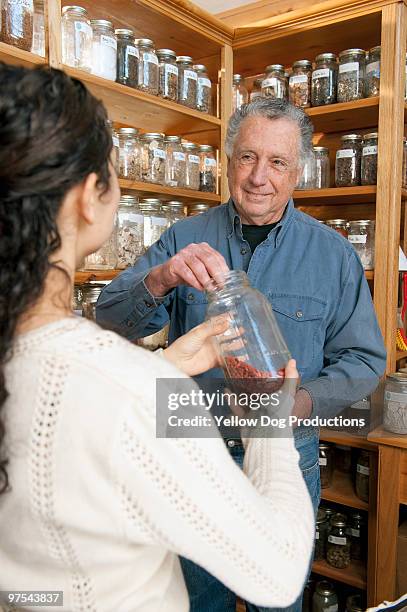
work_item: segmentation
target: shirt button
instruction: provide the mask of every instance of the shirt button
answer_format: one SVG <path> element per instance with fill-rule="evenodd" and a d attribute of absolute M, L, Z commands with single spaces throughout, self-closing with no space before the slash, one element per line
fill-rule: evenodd
<path fill-rule="evenodd" d="M 227 441 L 227 445 L 229 448 L 233 448 L 235 445 L 235 441 L 233 440 L 229 440 Z"/>
<path fill-rule="evenodd" d="M 246 253 L 248 252 L 246 247 L 242 247 L 240 252 L 241 252 L 242 255 L 248 254 Z"/>
<path fill-rule="evenodd" d="M 153 305 L 151 302 L 145 301 L 144 300 L 144 304 L 149 308 L 151 308 Z"/>
<path fill-rule="evenodd" d="M 134 325 L 134 323 L 133 322 L 129 320 L 128 322 L 127 320 L 127 326 L 129 327 L 133 327 Z"/>
<path fill-rule="evenodd" d="M 191 301 L 194 301 L 195 297 L 193 293 L 189 293 L 187 296 L 187 299 Z"/>
<path fill-rule="evenodd" d="M 296 313 L 296 317 L 298 318 L 302 318 L 303 316 L 303 312 L 300 310 L 299 309 Z"/>

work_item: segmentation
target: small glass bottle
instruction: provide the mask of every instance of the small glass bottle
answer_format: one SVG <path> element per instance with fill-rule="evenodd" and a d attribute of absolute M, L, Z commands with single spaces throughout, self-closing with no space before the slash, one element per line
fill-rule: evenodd
<path fill-rule="evenodd" d="M 329 188 L 330 184 L 330 169 L 329 152 L 328 148 L 320 146 L 313 146 L 314 156 L 314 189 L 320 189 Z"/>
<path fill-rule="evenodd" d="M 366 548 L 367 544 L 366 531 L 366 523 L 363 515 L 359 512 L 355 512 L 351 514 L 351 521 L 349 531 L 351 542 L 351 560 L 364 560 L 366 557 Z"/>
<path fill-rule="evenodd" d="M 402 174 L 402 186 L 403 188 L 407 188 L 407 138 L 403 136 L 403 153 Z"/>
<path fill-rule="evenodd" d="M 314 561 L 325 559 L 326 555 L 326 547 L 329 528 L 329 524 L 325 510 L 320 508 L 318 511 L 316 521 L 316 533 L 315 538 L 314 557 Z"/>
<path fill-rule="evenodd" d="M 286 81 L 283 65 L 277 64 L 273 64 L 266 67 L 265 72 L 265 78 L 262 83 L 262 95 L 265 97 L 271 97 L 275 99 L 285 100 L 287 96 Z"/>
<path fill-rule="evenodd" d="M 401 435 L 407 435 L 407 374 L 402 372 L 399 372 L 386 375 L 386 381 L 384 399 L 384 405 L 383 426 L 385 430 Z"/>
<path fill-rule="evenodd" d="M 358 254 L 362 264 L 365 270 L 374 270 L 375 248 L 375 221 L 371 220 L 348 221 L 348 239 L 352 244 Z"/>
<path fill-rule="evenodd" d="M 213 147 L 209 145 L 199 145 L 200 171 L 200 179 L 199 190 L 203 192 L 216 193 L 217 177 L 217 163 Z"/>
<path fill-rule="evenodd" d="M 303 167 L 302 176 L 301 174 L 300 180 L 296 187 L 297 190 L 307 190 L 314 189 L 315 183 L 314 173 L 315 167 L 315 161 L 314 154 L 310 153 L 307 157 Z"/>
<path fill-rule="evenodd" d="M 158 95 L 163 98 L 177 102 L 178 98 L 178 67 L 176 63 L 176 53 L 169 49 L 160 49 L 156 51 L 159 63 L 159 88 Z"/>
<path fill-rule="evenodd" d="M 134 88 L 136 88 L 138 83 L 139 55 L 139 49 L 135 46 L 134 37 L 134 31 L 127 29 L 116 29 L 115 33 L 117 41 L 117 74 L 116 81 L 124 85 Z"/>
<path fill-rule="evenodd" d="M 337 187 L 348 187 L 360 185 L 361 161 L 361 147 L 362 137 L 357 134 L 348 134 L 341 137 L 342 143 L 340 149 L 336 151 L 335 172 L 335 183 Z"/>
<path fill-rule="evenodd" d="M 33 53 L 45 57 L 46 52 L 45 47 L 45 25 L 44 4 L 44 0 L 34 0 L 33 32 L 33 37 L 31 51 Z"/>
<path fill-rule="evenodd" d="M 366 97 L 378 96 L 380 92 L 380 70 L 381 50 L 381 46 L 377 46 L 370 49 L 367 57 L 366 64 L 365 93 Z"/>
<path fill-rule="evenodd" d="M 168 227 L 168 220 L 165 212 L 163 212 L 160 200 L 155 198 L 147 198 L 140 201 L 140 208 L 144 217 L 144 250 L 146 250 L 159 239 L 161 235 Z"/>
<path fill-rule="evenodd" d="M 309 60 L 299 60 L 294 62 L 292 73 L 289 79 L 289 99 L 291 103 L 300 108 L 307 108 L 311 106 L 311 86 L 312 64 Z"/>
<path fill-rule="evenodd" d="M 180 136 L 166 136 L 165 141 L 165 151 L 166 155 L 165 162 L 165 184 L 172 187 L 184 188 L 186 183 L 186 155 L 182 147 Z"/>
<path fill-rule="evenodd" d="M 193 66 L 193 59 L 189 56 L 177 56 L 176 61 L 179 70 L 178 91 L 178 102 L 189 108 L 196 109 L 197 107 L 197 86 L 198 76 L 196 71 Z"/>
<path fill-rule="evenodd" d="M 337 102 L 348 102 L 360 99 L 364 97 L 365 89 L 365 51 L 362 49 L 348 49 L 339 53 L 339 65 L 337 89 Z"/>
<path fill-rule="evenodd" d="M 116 220 L 114 229 L 109 239 L 95 252 L 85 257 L 84 270 L 106 270 L 115 269 L 117 266 L 117 232 L 116 234 L 117 226 L 117 220 Z"/>
<path fill-rule="evenodd" d="M 152 39 L 142 38 L 140 39 L 135 39 L 135 43 L 138 49 L 139 53 L 138 80 L 137 88 L 152 95 L 158 95 L 159 87 L 159 62 L 154 47 Z"/>
<path fill-rule="evenodd" d="M 342 514 L 336 514 L 331 520 L 331 529 L 328 537 L 327 550 L 327 562 L 334 567 L 339 569 L 343 569 L 349 566 L 351 560 L 350 553 L 350 538 L 347 534 L 347 529 L 346 516 Z"/>
<path fill-rule="evenodd" d="M 361 164 L 361 185 L 375 185 L 377 182 L 377 171 L 378 149 L 378 132 L 374 132 L 363 135 L 363 142 Z"/>
<path fill-rule="evenodd" d="M 92 62 L 92 28 L 88 19 L 87 10 L 79 6 L 67 6 L 62 9 L 61 29 L 62 27 L 62 60 L 63 64 L 85 71 L 91 72 Z"/>
<path fill-rule="evenodd" d="M 250 102 L 254 100 L 254 99 L 258 97 L 262 97 L 262 83 L 265 77 L 264 78 L 264 74 L 261 78 L 256 78 L 253 83 L 253 87 L 251 91 L 249 96 Z"/>
<path fill-rule="evenodd" d="M 350 446 L 342 445 L 335 445 L 335 467 L 339 472 L 346 473 L 350 473 L 352 465 L 352 454 Z"/>
<path fill-rule="evenodd" d="M 321 488 L 326 488 L 330 487 L 332 483 L 333 471 L 333 455 L 332 446 L 326 443 L 319 443 L 319 462 L 320 472 Z"/>
<path fill-rule="evenodd" d="M 141 171 L 140 148 L 138 133 L 137 128 L 121 128 L 117 131 L 117 135 L 119 150 L 119 164 L 118 177 L 131 180 L 139 181 L 141 177 Z"/>
<path fill-rule="evenodd" d="M 315 591 L 313 597 L 312 612 L 338 612 L 338 599 L 335 590 L 333 586 L 330 582 L 324 580 L 317 583 Z"/>
<path fill-rule="evenodd" d="M 118 269 L 124 269 L 134 264 L 137 258 L 141 256 L 144 252 L 144 217 L 139 207 L 139 201 L 137 196 L 131 195 L 122 195 L 120 201 L 118 209 L 117 234 L 118 261 L 117 265 Z"/>
<path fill-rule="evenodd" d="M 336 55 L 332 53 L 324 53 L 317 56 L 315 60 L 315 68 L 312 73 L 311 94 L 311 102 L 312 106 L 319 106 L 336 103 L 337 77 L 338 68 Z"/>
<path fill-rule="evenodd" d="M 348 228 L 347 221 L 344 219 L 333 219 L 331 220 L 326 220 L 325 223 L 327 226 L 333 229 L 343 236 L 343 237 L 348 238 L 348 231 L 347 226 Z"/>
<path fill-rule="evenodd" d="M 26 51 L 31 51 L 33 40 L 34 0 L 2 0 L 0 3 L 1 12 L 0 17 L 0 41 L 17 47 Z"/>
<path fill-rule="evenodd" d="M 96 321 L 96 304 L 101 292 L 105 285 L 103 284 L 91 283 L 93 284 L 87 284 L 82 286 L 82 292 L 83 296 L 82 301 L 83 316 L 90 320 Z"/>
<path fill-rule="evenodd" d="M 186 155 L 186 174 L 185 187 L 189 189 L 199 190 L 200 180 L 200 159 L 198 153 L 198 147 L 194 143 L 186 142 L 181 144 Z"/>
<path fill-rule="evenodd" d="M 209 114 L 212 112 L 212 84 L 209 78 L 206 66 L 202 64 L 198 64 L 193 66 L 194 69 L 197 73 L 198 78 L 197 83 L 197 101 L 196 108 L 200 111 Z"/>
<path fill-rule="evenodd" d="M 336 512 L 337 511 L 330 507 L 326 507 L 326 506 L 323 508 L 326 514 L 327 519 L 329 524 L 329 528 L 330 528 L 331 520 L 336 513 Z"/>
<path fill-rule="evenodd" d="M 361 450 L 358 458 L 356 467 L 355 484 L 355 491 L 357 496 L 363 501 L 368 502 L 369 500 L 369 491 L 370 469 L 370 456 L 369 452 L 365 450 Z"/>
<path fill-rule="evenodd" d="M 117 43 L 112 23 L 106 20 L 99 19 L 90 21 L 93 35 L 92 42 L 92 74 L 110 80 L 115 81 L 117 72 Z"/>
<path fill-rule="evenodd" d="M 166 214 L 169 222 L 169 226 L 171 226 L 178 221 L 185 218 L 185 207 L 182 202 L 173 200 L 174 201 L 169 201 L 162 204 L 162 207 Z"/>
<path fill-rule="evenodd" d="M 141 180 L 147 182 L 159 184 L 164 184 L 165 180 L 165 166 L 166 156 L 164 146 L 164 135 L 160 133 L 145 133 L 140 137 L 141 149 Z"/>
<path fill-rule="evenodd" d="M 233 112 L 244 104 L 248 103 L 249 96 L 248 95 L 248 91 L 245 85 L 243 77 L 239 74 L 235 74 L 233 77 L 232 105 L 232 110 Z"/>
<path fill-rule="evenodd" d="M 210 209 L 210 205 L 206 203 L 202 202 L 196 202 L 189 205 L 187 211 L 188 209 L 187 215 L 190 216 L 194 216 L 205 213 L 206 212 Z"/>

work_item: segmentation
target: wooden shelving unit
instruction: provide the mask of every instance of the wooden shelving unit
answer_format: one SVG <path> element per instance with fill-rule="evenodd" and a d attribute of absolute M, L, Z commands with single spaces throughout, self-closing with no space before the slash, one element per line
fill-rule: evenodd
<path fill-rule="evenodd" d="M 343 132 L 349 130 L 360 130 L 378 124 L 379 110 L 379 97 L 374 97 L 345 103 L 338 103 L 321 107 L 309 108 L 306 112 L 311 117 L 316 132 L 332 133 L 333 132 Z"/>
<path fill-rule="evenodd" d="M 47 64 L 46 59 L 38 55 L 25 51 L 13 46 L 0 42 L 0 60 L 8 64 L 23 66 L 29 68 Z"/>
<path fill-rule="evenodd" d="M 333 479 L 331 487 L 321 489 L 321 499 L 340 504 L 344 506 L 361 510 L 368 511 L 369 507 L 368 504 L 357 497 L 354 491 L 353 484 L 350 475 L 335 471 L 334 470 Z"/>
<path fill-rule="evenodd" d="M 370 186 L 342 187 L 338 188 L 334 187 L 322 189 L 306 190 L 295 190 L 293 197 L 297 205 L 313 205 L 317 206 L 324 205 L 336 205 L 338 206 L 350 204 L 361 204 L 375 201 L 376 193 L 376 186 Z"/>
<path fill-rule="evenodd" d="M 336 581 L 341 582 L 362 590 L 365 590 L 367 586 L 367 577 L 366 566 L 362 562 L 354 561 L 350 564 L 350 566 L 344 569 L 338 569 L 328 564 L 324 559 L 320 561 L 315 561 L 312 566 L 312 571 L 320 575 Z"/>
<path fill-rule="evenodd" d="M 148 183 L 132 181 L 124 179 L 119 179 L 119 182 L 121 189 L 124 193 L 129 192 L 135 192 L 141 196 L 139 197 L 149 197 L 156 195 L 166 200 L 179 200 L 185 202 L 186 204 L 194 202 L 206 202 L 210 204 L 219 204 L 221 200 L 220 195 L 216 194 L 187 189 L 181 189 Z"/>
<path fill-rule="evenodd" d="M 110 281 L 114 279 L 114 278 L 124 270 L 90 270 L 88 271 L 77 271 L 75 274 L 75 284 L 84 284 L 90 282 Z"/>

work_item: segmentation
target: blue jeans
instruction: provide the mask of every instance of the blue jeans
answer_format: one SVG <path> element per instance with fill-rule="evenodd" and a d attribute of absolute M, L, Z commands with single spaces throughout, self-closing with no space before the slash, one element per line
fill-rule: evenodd
<path fill-rule="evenodd" d="M 236 612 L 236 595 L 201 567 L 186 559 L 181 557 L 180 560 L 190 600 L 190 612 Z M 300 467 L 311 497 L 315 513 L 317 512 L 320 499 L 320 483 L 318 437 L 314 431 L 310 432 L 306 430 L 296 432 L 295 444 L 300 456 Z M 287 608 L 260 608 L 246 602 L 246 612 L 301 612 L 302 606 L 302 594 L 293 605 Z M 242 446 L 236 446 L 230 450 L 233 459 L 241 468 L 243 464 L 244 451 Z"/>

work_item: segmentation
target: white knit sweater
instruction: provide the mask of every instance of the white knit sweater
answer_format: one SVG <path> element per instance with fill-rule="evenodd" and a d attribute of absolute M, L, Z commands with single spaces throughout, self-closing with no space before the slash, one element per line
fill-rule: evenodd
<path fill-rule="evenodd" d="M 179 371 L 162 358 L 137 347 L 87 321 L 68 318 L 23 335 L 16 340 L 13 358 L 6 367 L 6 380 L 10 396 L 3 411 L 6 427 L 6 440 L 11 492 L 0 496 L 0 590 L 63 590 L 64 608 L 36 607 L 25 609 L 109 612 L 183 612 L 189 609 L 188 600 L 177 553 L 204 567 L 240 596 L 261 606 L 286 607 L 299 595 L 309 564 L 314 531 L 312 507 L 298 465 L 298 456 L 291 439 L 250 441 L 245 460 L 246 477 L 231 459 L 223 442 L 219 439 L 157 439 L 155 433 L 155 377 L 182 377 Z"/>

